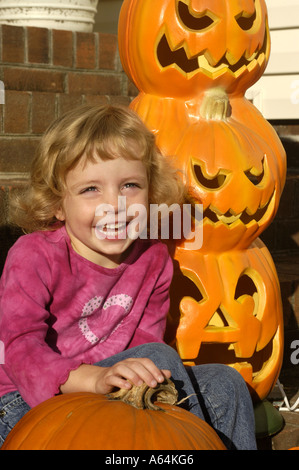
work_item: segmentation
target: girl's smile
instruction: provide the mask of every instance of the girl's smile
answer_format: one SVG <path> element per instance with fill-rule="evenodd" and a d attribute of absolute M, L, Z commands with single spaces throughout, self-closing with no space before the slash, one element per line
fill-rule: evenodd
<path fill-rule="evenodd" d="M 66 191 L 61 207 L 56 215 L 57 219 L 65 222 L 65 226 L 70 238 L 74 250 L 87 259 L 101 266 L 112 268 L 120 264 L 126 257 L 135 237 L 129 237 L 128 225 L 138 216 L 134 215 L 128 216 L 128 209 L 134 204 L 138 204 L 147 209 L 148 203 L 148 183 L 145 165 L 139 160 L 128 160 L 121 157 L 102 161 L 99 157 L 96 162 L 81 160 L 78 165 L 67 174 L 66 181 Z"/>
<path fill-rule="evenodd" d="M 96 232 L 99 237 L 102 236 L 103 238 L 112 239 L 121 239 L 126 238 L 127 234 L 127 228 L 128 224 L 125 222 L 120 222 L 122 223 L 110 224 L 97 224 L 96 229 L 95 227 Z"/>

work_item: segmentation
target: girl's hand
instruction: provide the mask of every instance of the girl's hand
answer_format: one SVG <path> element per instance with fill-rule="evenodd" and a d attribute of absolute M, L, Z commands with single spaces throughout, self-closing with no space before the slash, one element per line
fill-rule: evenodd
<path fill-rule="evenodd" d="M 129 358 L 108 368 L 91 365 L 83 364 L 75 370 L 71 371 L 66 382 L 60 386 L 61 393 L 84 392 L 89 392 L 103 394 L 109 393 L 115 388 L 124 388 L 129 390 L 134 385 L 141 386 L 144 382 L 150 387 L 155 387 L 158 383 L 162 383 L 165 378 L 170 378 L 172 373 L 168 370 L 160 370 L 149 358 Z"/>
<path fill-rule="evenodd" d="M 155 387 L 158 383 L 162 383 L 165 378 L 170 378 L 172 373 L 168 370 L 160 370 L 149 358 L 129 358 L 108 368 L 99 368 L 101 371 L 95 385 L 96 393 L 108 394 L 115 388 L 124 388 L 129 390 L 134 385 L 139 386 L 145 383 L 150 387 Z"/>

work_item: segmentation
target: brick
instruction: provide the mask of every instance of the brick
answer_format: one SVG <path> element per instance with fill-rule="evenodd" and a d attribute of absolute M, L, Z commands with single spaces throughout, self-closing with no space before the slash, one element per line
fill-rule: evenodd
<path fill-rule="evenodd" d="M 3 71 L 3 79 L 6 90 L 32 91 L 51 92 L 55 92 L 59 93 L 64 91 L 64 84 L 65 74 L 62 72 L 47 70 L 43 70 L 31 68 L 30 69 L 22 68 L 5 67 Z"/>
<path fill-rule="evenodd" d="M 31 97 L 30 93 L 26 92 L 6 91 L 6 98 L 4 114 L 4 133 L 24 134 L 29 132 L 30 107 L 30 103 Z"/>
<path fill-rule="evenodd" d="M 2 62 L 17 63 L 23 64 L 25 59 L 25 35 L 23 27 L 19 27 L 7 25 L 2 25 Z"/>
<path fill-rule="evenodd" d="M 117 66 L 118 44 L 117 36 L 110 34 L 101 33 L 98 35 L 99 39 L 99 68 L 102 69 L 112 70 L 116 70 Z"/>
<path fill-rule="evenodd" d="M 49 43 L 48 38 L 49 34 L 49 30 L 44 28 L 32 27 L 27 27 L 28 43 L 28 61 L 31 63 L 42 63 L 46 64 L 49 63 Z"/>
<path fill-rule="evenodd" d="M 114 105 L 127 106 L 129 106 L 131 102 L 131 99 L 127 96 L 111 96 L 110 99 L 110 103 Z"/>
<path fill-rule="evenodd" d="M 30 166 L 39 141 L 39 139 L 30 137 L 24 137 L 5 138 L 3 136 L 0 140 L 0 172 L 27 172 L 30 170 Z"/>
<path fill-rule="evenodd" d="M 108 96 L 104 95 L 87 95 L 83 97 L 84 99 L 84 104 L 93 105 L 97 105 L 101 106 L 104 105 L 109 104 L 110 101 Z"/>
<path fill-rule="evenodd" d="M 95 34 L 86 33 L 80 32 L 76 32 L 76 68 L 92 69 L 96 69 L 96 57 Z"/>
<path fill-rule="evenodd" d="M 72 31 L 60 30 L 52 30 L 53 58 L 53 65 L 58 66 L 69 67 L 73 67 L 73 35 Z"/>
<path fill-rule="evenodd" d="M 80 94 L 60 94 L 58 97 L 58 114 L 59 116 L 72 109 L 82 104 L 82 95 Z"/>
<path fill-rule="evenodd" d="M 121 95 L 122 93 L 121 78 L 116 75 L 109 75 L 81 73 L 74 73 L 70 72 L 68 78 L 68 87 L 70 93 L 82 93 L 92 95 Z"/>
<path fill-rule="evenodd" d="M 139 93 L 139 91 L 135 85 L 129 80 L 128 79 L 127 92 L 128 96 L 132 97 L 136 97 Z"/>
<path fill-rule="evenodd" d="M 48 126 L 52 123 L 55 118 L 56 102 L 56 94 L 52 93 L 46 93 L 34 92 L 32 95 L 32 134 L 40 134 L 44 133 Z"/>

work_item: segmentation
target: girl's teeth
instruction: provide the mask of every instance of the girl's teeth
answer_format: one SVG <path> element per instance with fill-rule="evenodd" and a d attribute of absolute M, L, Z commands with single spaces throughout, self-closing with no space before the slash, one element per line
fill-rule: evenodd
<path fill-rule="evenodd" d="M 125 227 L 125 224 L 123 223 L 120 223 L 116 224 L 107 224 L 105 225 L 106 229 L 115 230 L 121 228 L 121 229 Z"/>
<path fill-rule="evenodd" d="M 115 235 L 116 232 L 121 232 L 126 229 L 126 224 L 124 223 L 118 223 L 116 224 L 106 224 L 105 226 L 99 227 L 99 230 L 106 235 L 110 236 Z"/>

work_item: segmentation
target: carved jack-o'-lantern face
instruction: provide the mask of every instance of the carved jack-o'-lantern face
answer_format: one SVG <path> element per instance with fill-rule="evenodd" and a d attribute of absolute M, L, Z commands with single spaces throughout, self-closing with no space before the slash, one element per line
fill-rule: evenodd
<path fill-rule="evenodd" d="M 172 97 L 190 98 L 211 86 L 223 86 L 228 92 L 237 91 L 244 91 L 262 75 L 268 61 L 270 46 L 265 0 L 124 0 L 119 22 L 119 46 L 121 59 L 125 70 L 141 92 Z"/>
<path fill-rule="evenodd" d="M 246 126 L 231 118 L 227 120 L 201 120 L 189 126 L 182 138 L 176 152 L 176 166 L 182 170 L 191 202 L 203 204 L 203 251 L 221 251 L 231 249 L 247 248 L 254 240 L 271 222 L 277 210 L 284 182 L 276 156 L 272 149 L 267 142 Z"/>
<path fill-rule="evenodd" d="M 279 294 L 279 287 L 273 263 L 266 247 L 258 240 L 248 250 L 241 252 L 233 251 L 216 256 L 177 248 L 174 256 L 175 264 L 179 263 L 179 269 L 176 269 L 171 291 L 171 302 L 170 315 L 166 340 L 170 342 L 175 340 L 177 349 L 184 362 L 190 364 L 218 362 L 233 366 L 240 371 L 255 396 L 265 398 L 275 383 L 281 366 L 283 345 L 282 309 Z"/>

